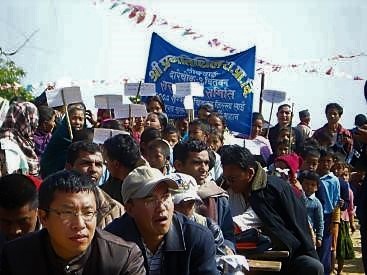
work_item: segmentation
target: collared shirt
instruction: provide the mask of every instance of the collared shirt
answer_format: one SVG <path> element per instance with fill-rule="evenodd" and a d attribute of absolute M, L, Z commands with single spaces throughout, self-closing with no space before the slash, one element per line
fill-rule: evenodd
<path fill-rule="evenodd" d="M 315 233 L 318 240 L 322 240 L 324 227 L 323 213 L 323 209 L 320 201 L 316 198 L 315 194 L 311 194 L 313 195 L 307 196 L 305 201 L 307 212 L 309 222 L 311 225 Z"/>
<path fill-rule="evenodd" d="M 161 265 L 162 249 L 165 242 L 164 243 L 164 239 L 160 244 L 156 252 L 155 253 L 151 252 L 143 240 L 143 243 L 145 248 L 147 261 L 148 262 L 149 272 L 147 272 L 151 275 L 159 275 L 160 273 Z"/>
<path fill-rule="evenodd" d="M 83 273 L 84 268 L 91 254 L 91 246 L 93 245 L 89 245 L 87 249 L 80 255 L 68 261 L 66 261 L 62 259 L 57 255 L 52 247 L 49 237 L 47 235 L 47 241 L 46 248 L 48 253 L 48 258 L 52 266 L 53 272 L 53 274 L 65 274 L 82 275 Z"/>
<path fill-rule="evenodd" d="M 331 172 L 329 172 L 329 173 L 321 177 L 320 178 L 321 183 L 324 185 L 326 194 L 325 201 L 323 206 L 324 214 L 331 214 L 336 206 L 340 198 L 340 186 L 339 179 Z"/>

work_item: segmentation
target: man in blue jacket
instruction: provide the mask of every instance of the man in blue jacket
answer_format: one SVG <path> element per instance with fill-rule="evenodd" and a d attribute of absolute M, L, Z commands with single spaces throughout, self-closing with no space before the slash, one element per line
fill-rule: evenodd
<path fill-rule="evenodd" d="M 135 242 L 139 246 L 143 253 L 144 259 L 144 264 L 148 274 L 218 274 L 215 262 L 215 246 L 212 234 L 204 227 L 191 221 L 186 217 L 180 214 L 173 212 L 174 208 L 170 188 L 177 188 L 177 183 L 167 176 L 165 176 L 157 169 L 145 166 L 141 166 L 133 170 L 125 179 L 122 185 L 122 196 L 124 205 L 127 213 L 115 220 L 107 226 L 106 230 L 129 241 Z"/>

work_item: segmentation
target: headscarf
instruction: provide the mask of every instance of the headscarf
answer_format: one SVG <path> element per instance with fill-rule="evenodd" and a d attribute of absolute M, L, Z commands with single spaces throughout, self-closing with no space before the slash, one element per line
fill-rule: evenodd
<path fill-rule="evenodd" d="M 17 144 L 20 148 L 26 157 L 29 167 L 29 174 L 37 175 L 39 170 L 39 165 L 37 156 L 35 152 L 35 145 L 33 139 L 34 133 L 38 126 L 38 112 L 37 108 L 33 103 L 27 102 L 19 102 L 13 104 L 10 106 L 5 119 L 0 129 L 0 138 L 9 139 Z"/>

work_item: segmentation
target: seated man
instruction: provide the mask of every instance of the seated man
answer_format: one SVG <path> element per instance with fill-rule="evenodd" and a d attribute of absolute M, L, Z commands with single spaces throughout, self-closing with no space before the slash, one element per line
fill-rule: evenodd
<path fill-rule="evenodd" d="M 139 249 L 135 244 L 124 240 L 96 228 L 96 215 L 98 207 L 95 195 L 97 188 L 90 178 L 77 172 L 71 171 L 61 171 L 47 177 L 39 189 L 39 216 L 43 229 L 35 233 L 8 243 L 4 246 L 1 268 L 1 274 L 80 274 L 145 274 L 142 255 Z"/>
<path fill-rule="evenodd" d="M 39 228 L 39 224 L 37 220 L 38 196 L 37 188 L 31 179 L 24 175 L 18 174 L 10 174 L 0 178 L 0 254 L 3 245 L 6 241 L 15 239 L 24 235 L 27 233 L 35 231 Z"/>
<path fill-rule="evenodd" d="M 106 162 L 106 166 L 110 174 L 108 180 L 100 187 L 114 199 L 121 203 L 122 203 L 121 190 L 121 186 L 124 179 L 133 169 L 140 165 L 145 164 L 141 157 L 139 146 L 135 141 L 130 135 L 120 134 L 106 140 L 103 145 L 103 157 Z"/>
<path fill-rule="evenodd" d="M 222 230 L 226 246 L 234 251 L 235 247 L 234 231 L 233 222 L 229 205 L 227 192 L 220 187 L 208 177 L 209 173 L 209 153 L 207 145 L 203 141 L 195 140 L 190 140 L 186 142 L 176 144 L 173 151 L 174 166 L 177 172 L 187 174 L 193 177 L 196 181 L 199 187 L 198 194 L 204 203 L 198 207 L 197 212 L 202 215 L 210 218 L 218 224 Z"/>
<path fill-rule="evenodd" d="M 100 148 L 97 144 L 86 141 L 79 141 L 71 144 L 68 149 L 67 154 L 66 166 L 64 167 L 68 170 L 74 170 L 89 176 L 96 186 L 102 175 L 103 157 Z M 102 229 L 114 219 L 121 216 L 124 212 L 123 206 L 117 201 L 113 199 L 105 192 L 101 188 L 97 187 L 97 191 L 96 195 L 99 206 L 97 216 L 97 226 Z"/>
<path fill-rule="evenodd" d="M 213 236 L 208 229 L 190 220 L 185 216 L 178 213 L 174 213 L 174 208 L 171 194 L 169 188 L 178 188 L 177 183 L 164 175 L 157 169 L 146 166 L 142 166 L 135 169 L 126 177 L 122 186 L 122 192 L 123 202 L 127 213 L 120 218 L 116 219 L 106 227 L 106 230 L 123 238 L 126 240 L 135 242 L 143 252 L 145 261 L 144 264 L 149 274 L 217 274 L 215 259 L 215 245 Z"/>
<path fill-rule="evenodd" d="M 255 161 L 253 156 L 248 149 L 235 145 L 224 146 L 221 152 L 221 159 L 224 173 L 223 174 L 230 188 L 229 190 L 231 207 L 237 211 L 242 207 L 244 212 L 251 206 L 256 216 L 256 220 L 261 222 L 262 231 L 271 238 L 274 250 L 288 250 L 290 255 L 286 262 L 283 262 L 282 269 L 286 274 L 323 274 L 323 266 L 319 261 L 308 228 L 308 224 L 307 215 L 305 207 L 300 200 L 296 198 L 289 184 L 279 178 L 272 176 L 268 176 L 263 168 Z"/>

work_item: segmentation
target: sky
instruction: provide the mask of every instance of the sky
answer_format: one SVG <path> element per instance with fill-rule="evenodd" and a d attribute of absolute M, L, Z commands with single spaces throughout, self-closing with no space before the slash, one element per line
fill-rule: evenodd
<path fill-rule="evenodd" d="M 113 81 L 126 78 L 130 81 L 138 81 L 144 78 L 150 43 L 151 32 L 156 32 L 175 46 L 187 51 L 206 56 L 224 56 L 228 54 L 220 49 L 208 47 L 207 41 L 213 38 L 217 38 L 240 50 L 245 50 L 255 45 L 257 50 L 257 58 L 265 59 L 275 64 L 293 64 L 329 58 L 338 54 L 349 55 L 363 52 L 367 53 L 367 25 L 363 19 L 367 12 L 367 0 L 256 0 L 234 0 L 218 1 L 190 0 L 182 1 L 176 0 L 134 1 L 130 3 L 143 5 L 149 14 L 156 14 L 170 23 L 188 27 L 204 35 L 202 38 L 194 40 L 167 26 L 157 25 L 147 29 L 147 23 L 136 24 L 125 15 L 120 15 L 121 9 L 110 10 L 111 1 L 89 0 L 1 0 L 0 19 L 0 48 L 10 51 L 18 47 L 32 32 L 37 31 L 30 41 L 12 59 L 28 73 L 22 85 L 33 84 L 36 95 L 44 89 L 38 84 L 68 78 L 78 81 L 106 80 Z M 354 116 L 359 113 L 366 113 L 366 102 L 363 96 L 364 81 L 355 81 L 342 76 L 331 77 L 324 74 L 305 73 L 303 68 L 265 74 L 265 89 L 280 89 L 288 94 L 286 103 L 294 103 L 295 123 L 298 122 L 298 110 L 309 109 L 311 114 L 311 124 L 314 129 L 322 126 L 326 121 L 324 110 L 326 103 L 337 102 L 345 108 L 341 123 L 348 128 L 353 127 Z M 367 79 L 367 56 L 340 61 L 326 61 L 313 65 L 323 73 L 331 66 L 337 71 Z M 258 111 L 260 83 L 257 75 L 254 82 L 254 111 Z M 96 87 L 86 86 L 81 88 L 88 105 L 93 105 L 91 93 L 96 91 Z M 264 118 L 269 119 L 271 104 L 266 102 L 263 106 Z M 274 113 L 271 122 L 275 123 Z"/>

